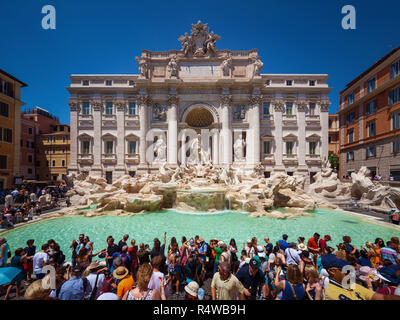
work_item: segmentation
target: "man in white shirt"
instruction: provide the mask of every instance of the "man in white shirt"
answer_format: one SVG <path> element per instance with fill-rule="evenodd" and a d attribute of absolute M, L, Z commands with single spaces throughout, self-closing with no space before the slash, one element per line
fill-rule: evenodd
<path fill-rule="evenodd" d="M 104 266 L 104 267 L 100 265 L 98 261 L 93 261 L 88 267 L 89 275 L 86 277 L 89 282 L 91 287 L 93 290 L 85 298 L 89 298 L 96 286 L 96 292 L 94 296 L 94 300 L 97 300 L 98 297 L 103 294 L 103 293 L 107 287 L 107 283 L 105 275 L 103 272 L 107 270 L 107 267 Z M 96 282 L 96 277 L 97 279 L 97 285 Z"/>
<path fill-rule="evenodd" d="M 288 266 L 292 264 L 297 265 L 299 265 L 301 259 L 299 254 L 301 253 L 301 250 L 297 250 L 297 246 L 296 243 L 293 242 L 289 244 L 289 248 L 285 249 L 286 264 Z"/>
<path fill-rule="evenodd" d="M 33 274 L 35 274 L 37 280 L 42 279 L 45 275 L 45 274 L 42 269 L 49 262 L 49 258 L 48 254 L 49 246 L 48 244 L 44 244 L 41 251 L 35 254 L 33 258 Z"/>

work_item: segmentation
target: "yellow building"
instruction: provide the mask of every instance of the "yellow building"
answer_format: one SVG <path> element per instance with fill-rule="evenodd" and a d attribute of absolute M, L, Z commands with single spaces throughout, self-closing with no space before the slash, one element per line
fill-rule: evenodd
<path fill-rule="evenodd" d="M 70 160 L 70 126 L 59 124 L 54 126 L 53 133 L 41 134 L 39 138 L 39 151 L 37 155 L 37 160 L 41 165 L 37 167 L 37 172 L 39 180 L 46 181 L 50 180 L 56 182 L 62 180 L 64 175 L 67 175 L 67 170 Z"/>
<path fill-rule="evenodd" d="M 21 118 L 21 108 L 24 104 L 21 100 L 21 88 L 26 87 L 27 85 L 6 72 L 0 69 L 0 190 L 12 187 L 16 183 L 20 183 L 19 179 L 14 179 L 20 177 L 20 154 Z"/>

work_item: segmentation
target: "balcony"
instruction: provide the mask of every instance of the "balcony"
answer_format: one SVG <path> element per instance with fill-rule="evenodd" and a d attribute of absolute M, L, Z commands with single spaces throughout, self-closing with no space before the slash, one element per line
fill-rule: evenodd
<path fill-rule="evenodd" d="M 117 126 L 117 122 L 116 117 L 115 115 L 103 115 L 102 120 L 102 126 L 104 127 L 115 128 Z"/>
<path fill-rule="evenodd" d="M 135 114 L 136 115 L 126 115 L 125 120 L 125 126 L 128 127 L 137 127 L 139 124 L 139 115 Z"/>
<path fill-rule="evenodd" d="M 92 164 L 93 162 L 93 155 L 91 154 L 78 154 L 78 160 L 77 158 L 78 163 L 87 164 Z"/>
<path fill-rule="evenodd" d="M 126 154 L 125 157 L 125 162 L 129 164 L 139 164 L 139 155 L 137 154 Z"/>
<path fill-rule="evenodd" d="M 286 164 L 290 164 L 294 165 L 298 164 L 297 154 L 283 154 L 283 163 Z"/>
<path fill-rule="evenodd" d="M 274 154 L 263 154 L 262 157 L 262 163 L 265 164 L 275 164 L 275 159 Z"/>
<path fill-rule="evenodd" d="M 306 157 L 306 163 L 309 164 L 313 164 L 318 165 L 322 163 L 322 161 L 320 155 L 314 154 L 307 154 Z"/>
<path fill-rule="evenodd" d="M 266 124 L 272 126 L 274 125 L 274 120 L 273 115 L 263 115 L 262 119 L 261 120 L 262 124 Z"/>
<path fill-rule="evenodd" d="M 117 158 L 116 154 L 103 154 L 102 157 L 102 163 L 107 164 L 115 164 L 117 162 Z"/>

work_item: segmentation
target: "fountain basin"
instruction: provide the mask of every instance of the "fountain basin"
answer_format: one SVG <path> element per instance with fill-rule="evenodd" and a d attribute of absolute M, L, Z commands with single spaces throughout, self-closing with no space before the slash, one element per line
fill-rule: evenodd
<path fill-rule="evenodd" d="M 183 211 L 206 211 L 225 210 L 225 196 L 226 190 L 222 189 L 214 188 L 204 188 L 194 187 L 190 189 L 181 189 L 177 190 L 175 204 L 176 208 Z"/>

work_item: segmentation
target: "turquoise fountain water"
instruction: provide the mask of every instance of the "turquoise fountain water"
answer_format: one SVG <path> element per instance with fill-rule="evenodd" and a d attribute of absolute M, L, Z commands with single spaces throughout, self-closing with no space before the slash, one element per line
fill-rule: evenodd
<path fill-rule="evenodd" d="M 94 243 L 95 250 L 100 250 L 106 248 L 106 237 L 112 235 L 118 242 L 126 232 L 138 242 L 149 243 L 152 247 L 152 240 L 156 237 L 162 239 L 163 233 L 167 231 L 167 243 L 173 235 L 180 241 L 181 236 L 193 237 L 198 235 L 208 240 L 215 237 L 227 241 L 234 237 L 239 246 L 249 238 L 254 236 L 261 240 L 268 235 L 273 243 L 280 239 L 283 233 L 289 234 L 289 241 L 295 241 L 299 235 L 308 239 L 315 231 L 323 235 L 330 234 L 334 245 L 340 242 L 343 235 L 350 235 L 355 245 L 359 247 L 367 241 L 374 241 L 376 237 L 380 237 L 387 241 L 393 236 L 400 236 L 400 230 L 393 227 L 387 227 L 366 221 L 360 217 L 331 210 L 318 209 L 309 217 L 301 217 L 285 220 L 264 217 L 252 218 L 245 213 L 226 211 L 218 213 L 206 214 L 197 213 L 193 214 L 181 213 L 174 210 L 154 212 L 140 215 L 119 217 L 120 216 L 107 216 L 88 218 L 81 216 L 62 217 L 31 224 L 0 234 L 0 237 L 6 237 L 13 253 L 16 248 L 25 246 L 26 240 L 33 238 L 38 248 L 50 238 L 55 239 L 61 246 L 68 259 L 70 259 L 70 251 L 69 247 L 73 239 L 77 239 L 80 233 L 87 234 Z"/>

